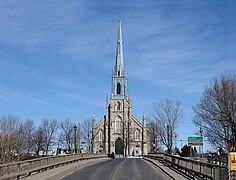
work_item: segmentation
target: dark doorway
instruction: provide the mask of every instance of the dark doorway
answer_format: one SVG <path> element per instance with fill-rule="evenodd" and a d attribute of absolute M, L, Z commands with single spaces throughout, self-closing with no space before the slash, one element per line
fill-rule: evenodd
<path fill-rule="evenodd" d="M 122 139 L 120 137 L 116 140 L 115 145 L 115 154 L 119 155 L 123 155 L 124 152 L 123 143 Z"/>

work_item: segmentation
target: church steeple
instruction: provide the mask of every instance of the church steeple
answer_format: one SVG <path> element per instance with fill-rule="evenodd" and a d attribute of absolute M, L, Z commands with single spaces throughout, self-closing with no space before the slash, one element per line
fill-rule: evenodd
<path fill-rule="evenodd" d="M 122 27 L 121 22 L 119 19 L 118 26 L 118 35 L 117 42 L 116 57 L 115 64 L 113 69 L 112 78 L 112 86 L 111 99 L 127 99 L 128 97 L 127 77 L 126 73 L 124 59 L 123 55 L 123 51 L 122 32 Z"/>
<path fill-rule="evenodd" d="M 118 26 L 118 33 L 117 44 L 116 59 L 116 65 L 115 63 L 116 67 L 115 68 L 117 69 L 114 69 L 118 71 L 116 72 L 124 70 L 124 66 L 123 53 L 123 48 L 122 35 L 122 31 L 121 22 L 119 19 Z"/>

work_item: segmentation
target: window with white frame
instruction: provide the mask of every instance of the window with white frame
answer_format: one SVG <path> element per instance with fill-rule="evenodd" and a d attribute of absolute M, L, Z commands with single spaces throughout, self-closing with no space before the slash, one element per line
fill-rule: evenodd
<path fill-rule="evenodd" d="M 135 139 L 136 141 L 140 141 L 141 139 L 141 133 L 139 129 L 136 129 L 135 132 Z"/>
<path fill-rule="evenodd" d="M 103 132 L 104 131 L 100 130 L 98 135 L 99 139 L 99 141 L 102 141 L 103 139 Z"/>
<path fill-rule="evenodd" d="M 122 119 L 119 117 L 117 117 L 115 121 L 115 132 L 117 133 L 121 133 L 122 131 Z"/>

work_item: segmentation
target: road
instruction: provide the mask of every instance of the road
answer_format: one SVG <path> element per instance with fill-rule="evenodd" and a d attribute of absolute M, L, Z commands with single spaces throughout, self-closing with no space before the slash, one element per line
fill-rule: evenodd
<path fill-rule="evenodd" d="M 77 180 L 81 179 L 82 180 L 127 180 L 150 179 L 167 180 L 172 179 L 167 175 L 160 169 L 156 167 L 155 167 L 150 163 L 140 158 L 123 158 L 125 159 L 119 158 L 121 159 L 113 159 L 106 161 L 97 163 L 90 166 L 88 166 L 75 172 L 71 172 L 63 177 L 59 178 L 62 180 Z"/>

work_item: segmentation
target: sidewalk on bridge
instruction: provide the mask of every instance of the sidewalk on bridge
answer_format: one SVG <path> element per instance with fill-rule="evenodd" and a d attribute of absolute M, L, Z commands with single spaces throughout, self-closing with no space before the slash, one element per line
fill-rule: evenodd
<path fill-rule="evenodd" d="M 100 159 L 95 159 L 85 160 L 74 163 L 67 165 L 59 167 L 39 173 L 29 176 L 23 179 L 28 180 L 39 180 L 37 179 L 44 180 L 57 180 L 61 179 L 67 175 L 79 170 L 87 166 L 92 165 L 96 163 L 106 161 L 110 159 L 108 158 L 98 158 Z"/>
<path fill-rule="evenodd" d="M 162 171 L 166 173 L 171 177 L 174 179 L 179 180 L 189 180 L 187 179 L 189 178 L 185 177 L 177 172 L 171 169 L 167 166 L 163 164 L 158 160 L 148 158 L 144 157 L 142 158 L 150 162 L 159 167 Z"/>

